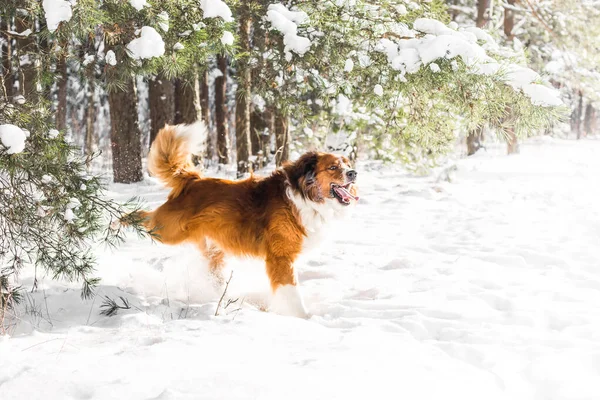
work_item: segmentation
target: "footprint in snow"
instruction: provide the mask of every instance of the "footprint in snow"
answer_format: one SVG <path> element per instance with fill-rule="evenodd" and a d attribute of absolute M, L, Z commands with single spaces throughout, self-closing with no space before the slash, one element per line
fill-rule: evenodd
<path fill-rule="evenodd" d="M 299 273 L 299 279 L 301 282 L 310 280 L 321 279 L 329 279 L 337 277 L 334 274 L 322 271 L 303 271 Z"/>
<path fill-rule="evenodd" d="M 391 261 L 386 265 L 380 268 L 382 270 L 390 270 L 405 269 L 409 269 L 413 268 L 413 266 L 411 262 L 405 259 L 395 259 Z"/>
<path fill-rule="evenodd" d="M 373 300 L 379 297 L 379 290 L 376 288 L 372 288 L 360 291 L 359 291 L 352 295 L 346 297 L 346 299 L 359 300 Z"/>

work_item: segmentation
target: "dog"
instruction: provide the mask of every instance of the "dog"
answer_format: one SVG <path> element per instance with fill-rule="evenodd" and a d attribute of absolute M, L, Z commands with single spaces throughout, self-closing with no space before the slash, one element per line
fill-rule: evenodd
<path fill-rule="evenodd" d="M 351 168 L 348 158 L 327 153 L 309 152 L 277 169 L 268 177 L 250 177 L 240 181 L 203 177 L 191 164 L 191 154 L 200 149 L 207 138 L 206 126 L 201 122 L 190 125 L 167 125 L 160 130 L 151 147 L 148 157 L 148 171 L 171 189 L 166 202 L 152 212 L 141 212 L 140 218 L 146 228 L 155 232 L 159 242 L 172 245 L 188 242 L 195 244 L 209 261 L 209 271 L 219 282 L 223 283 L 222 271 L 225 255 L 258 257 L 265 260 L 266 270 L 272 290 L 272 299 L 269 311 L 279 314 L 304 318 L 309 317 L 298 287 L 298 280 L 294 262 L 305 248 L 318 242 L 327 224 L 344 216 L 350 207 L 358 201 L 356 180 L 357 172 Z"/>

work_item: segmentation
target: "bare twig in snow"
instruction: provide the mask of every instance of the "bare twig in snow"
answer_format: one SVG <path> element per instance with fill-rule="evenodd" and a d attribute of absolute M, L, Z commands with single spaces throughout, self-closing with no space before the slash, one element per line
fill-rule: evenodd
<path fill-rule="evenodd" d="M 226 285 L 220 299 L 218 303 L 217 308 L 215 312 L 215 316 L 217 316 L 222 302 L 225 295 L 227 291 L 228 287 L 233 275 L 233 271 L 232 270 L 229 278 L 226 283 Z"/>

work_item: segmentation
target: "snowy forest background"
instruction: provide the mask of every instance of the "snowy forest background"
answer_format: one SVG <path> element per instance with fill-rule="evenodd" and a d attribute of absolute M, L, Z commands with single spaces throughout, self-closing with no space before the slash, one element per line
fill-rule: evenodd
<path fill-rule="evenodd" d="M 301 0 L 295 1 L 181 0 L 0 0 L 0 399 L 112 399 L 324 399 L 597 400 L 600 389 L 600 209 L 598 111 L 600 103 L 600 0 Z M 195 161 L 206 176 L 236 179 L 252 173 L 267 174 L 283 162 L 311 149 L 345 153 L 355 161 L 360 198 L 345 220 L 336 221 L 322 246 L 297 258 L 294 267 L 310 319 L 290 318 L 269 312 L 271 289 L 261 260 L 228 258 L 225 263 L 226 287 L 211 284 L 208 264 L 192 244 L 169 246 L 153 241 L 128 212 L 159 207 L 170 194 L 160 181 L 148 174 L 145 159 L 154 135 L 165 124 L 200 120 L 207 122 L 211 139 Z"/>
<path fill-rule="evenodd" d="M 310 149 L 345 152 L 354 159 L 373 159 L 402 164 L 413 171 L 426 172 L 443 155 L 456 149 L 471 156 L 488 141 L 505 140 L 508 154 L 518 152 L 519 139 L 536 135 L 585 137 L 597 134 L 600 81 L 599 62 L 600 4 L 592 0 L 466 0 L 380 1 L 345 0 L 272 2 L 266 1 L 160 0 L 1 0 L 0 27 L 2 50 L 0 116 L 0 222 L 1 304 L 4 309 L 20 297 L 15 281 L 22 266 L 34 264 L 56 276 L 84 282 L 83 297 L 91 295 L 97 280 L 91 276 L 95 258 L 89 250 L 89 241 L 102 240 L 114 245 L 124 241 L 123 228 L 115 222 L 127 211 L 141 206 L 135 198 L 123 205 L 101 196 L 107 182 L 134 184 L 145 179 L 144 159 L 158 130 L 165 124 L 190 123 L 202 118 L 209 128 L 210 139 L 205 152 L 195 156 L 200 167 L 234 170 L 237 178 L 271 164 L 277 165 Z"/>

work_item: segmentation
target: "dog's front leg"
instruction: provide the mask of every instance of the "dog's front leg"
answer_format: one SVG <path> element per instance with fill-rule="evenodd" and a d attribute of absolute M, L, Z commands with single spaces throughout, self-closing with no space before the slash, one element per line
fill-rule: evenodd
<path fill-rule="evenodd" d="M 267 273 L 270 279 L 273 296 L 271 302 L 270 311 L 282 315 L 293 316 L 301 318 L 308 318 L 309 315 L 304 305 L 298 286 L 297 277 L 293 265 L 293 261 L 290 257 L 269 255 L 266 260 L 266 265 Z"/>

